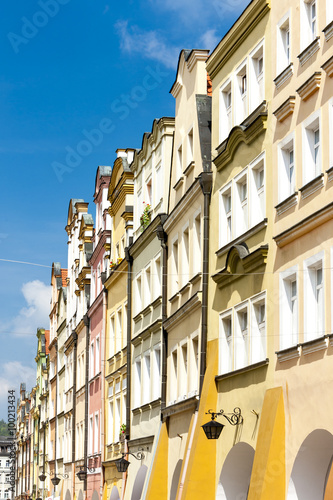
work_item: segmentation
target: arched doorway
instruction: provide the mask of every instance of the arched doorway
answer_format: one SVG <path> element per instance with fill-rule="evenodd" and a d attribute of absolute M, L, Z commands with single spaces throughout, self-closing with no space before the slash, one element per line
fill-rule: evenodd
<path fill-rule="evenodd" d="M 287 500 L 313 500 L 315 499 L 322 500 L 324 497 L 326 482 L 333 454 L 333 437 L 331 433 L 322 429 L 317 429 L 308 435 L 302 444 L 297 454 L 293 467 L 288 487 Z"/>
<path fill-rule="evenodd" d="M 141 500 L 141 497 L 144 485 L 146 475 L 148 470 L 147 466 L 143 465 L 139 468 L 139 469 L 136 476 L 133 487 L 132 493 L 131 500 Z"/>
<path fill-rule="evenodd" d="M 246 443 L 241 442 L 235 445 L 231 450 L 227 456 L 222 469 L 217 488 L 216 500 L 246 500 L 251 477 L 252 468 L 254 456 L 254 449 Z"/>

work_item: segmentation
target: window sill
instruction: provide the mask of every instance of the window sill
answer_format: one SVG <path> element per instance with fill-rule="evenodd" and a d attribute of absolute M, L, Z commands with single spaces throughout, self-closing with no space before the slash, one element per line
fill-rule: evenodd
<path fill-rule="evenodd" d="M 277 89 L 278 89 L 288 80 L 292 77 L 293 73 L 293 64 L 291 63 L 273 80 Z"/>
<path fill-rule="evenodd" d="M 150 303 L 149 305 L 144 308 L 141 313 L 143 317 L 147 316 L 150 312 L 151 314 L 152 308 Z"/>
<path fill-rule="evenodd" d="M 199 399 L 197 395 L 193 397 L 184 399 L 183 401 L 177 402 L 173 404 L 169 404 L 162 412 L 163 418 L 176 414 L 190 410 L 194 411 L 196 408 L 198 404 Z"/>
<path fill-rule="evenodd" d="M 285 212 L 294 206 L 297 205 L 298 197 L 298 191 L 296 191 L 278 204 L 275 207 L 278 216 Z"/>
<path fill-rule="evenodd" d="M 323 32 L 325 36 L 325 40 L 326 42 L 330 40 L 333 36 L 333 21 L 331 21 L 323 30 Z"/>
<path fill-rule="evenodd" d="M 318 36 L 296 57 L 300 60 L 299 61 L 301 66 L 302 66 L 319 50 L 320 46 L 320 37 Z"/>
<path fill-rule="evenodd" d="M 223 380 L 229 378 L 252 371 L 258 369 L 262 367 L 268 366 L 269 362 L 269 358 L 267 358 L 261 361 L 247 366 L 227 373 L 220 375 L 219 375 L 215 377 L 215 381 L 218 382 Z"/>
<path fill-rule="evenodd" d="M 293 113 L 295 105 L 295 100 L 296 100 L 295 96 L 290 96 L 282 105 L 273 112 L 274 115 L 279 122 L 282 122 Z"/>
<path fill-rule="evenodd" d="M 135 324 L 139 322 L 142 318 L 142 312 L 138 313 L 135 317 L 134 315 L 133 320 Z"/>
<path fill-rule="evenodd" d="M 329 182 L 333 181 L 333 167 L 331 167 L 327 170 L 326 170 L 328 182 Z"/>
<path fill-rule="evenodd" d="M 279 362 L 283 362 L 298 358 L 300 357 L 300 346 L 301 345 L 297 344 L 296 345 L 279 351 L 276 351 L 277 357 Z"/>
<path fill-rule="evenodd" d="M 259 223 L 247 231 L 220 248 L 217 252 L 215 252 L 218 257 L 220 257 L 230 250 L 231 247 L 244 241 L 257 233 L 263 229 L 267 226 L 267 218 L 265 218 Z"/>
<path fill-rule="evenodd" d="M 170 303 L 172 304 L 177 300 L 179 296 L 179 292 L 176 292 L 169 300 Z"/>
<path fill-rule="evenodd" d="M 305 342 L 301 344 L 300 345 L 302 349 L 302 353 L 305 355 L 311 354 L 318 351 L 326 349 L 328 345 L 328 337 L 329 336 L 325 335 L 324 336 L 314 339 Z"/>
<path fill-rule="evenodd" d="M 296 90 L 300 97 L 303 101 L 307 101 L 312 95 L 318 91 L 319 91 L 321 80 L 321 72 L 315 72 L 308 80 Z"/>
<path fill-rule="evenodd" d="M 181 176 L 178 181 L 177 181 L 173 187 L 173 189 L 177 191 L 182 185 L 184 181 L 184 177 L 182 176 Z"/>
<path fill-rule="evenodd" d="M 161 402 L 161 398 L 159 398 L 157 399 L 152 401 L 144 404 L 140 406 L 133 409 L 132 410 L 133 415 L 137 415 L 143 413 L 152 409 L 160 406 Z"/>
<path fill-rule="evenodd" d="M 333 76 L 333 56 L 329 58 L 321 67 L 327 74 L 331 79 Z"/>
<path fill-rule="evenodd" d="M 193 285 L 200 281 L 201 277 L 201 271 L 199 272 L 192 277 L 189 281 L 192 285 Z"/>
<path fill-rule="evenodd" d="M 183 175 L 187 176 L 186 177 L 190 174 L 193 169 L 194 169 L 195 163 L 194 161 L 191 161 L 188 166 L 187 166 L 183 172 Z"/>
<path fill-rule="evenodd" d="M 154 309 L 158 307 L 158 306 L 162 304 L 162 296 L 160 296 L 156 298 L 151 304 L 151 305 L 153 308 Z"/>
<path fill-rule="evenodd" d="M 300 188 L 301 196 L 302 199 L 304 199 L 311 195 L 315 192 L 320 189 L 324 186 L 324 174 L 322 173 L 318 176 L 317 176 L 309 182 Z"/>
<path fill-rule="evenodd" d="M 191 285 L 191 283 L 190 282 L 186 283 L 179 291 L 179 294 L 182 295 L 184 295 L 189 289 Z"/>

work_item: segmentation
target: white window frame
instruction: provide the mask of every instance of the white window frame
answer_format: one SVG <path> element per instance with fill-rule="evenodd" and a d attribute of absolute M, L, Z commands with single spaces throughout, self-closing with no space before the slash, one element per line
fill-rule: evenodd
<path fill-rule="evenodd" d="M 176 160 L 177 170 L 176 168 L 177 174 L 177 178 L 178 180 L 181 176 L 183 172 L 183 146 L 181 141 L 178 145 L 176 153 Z"/>
<path fill-rule="evenodd" d="M 250 163 L 249 168 L 249 213 L 249 220 L 250 222 L 249 227 L 253 227 L 265 218 L 266 210 L 266 170 L 265 151 L 264 151 Z M 258 179 L 262 177 L 264 181 L 259 185 Z M 263 172 L 262 176 L 258 173 Z"/>
<path fill-rule="evenodd" d="M 171 284 L 170 288 L 171 292 L 171 296 L 173 296 L 179 289 L 179 252 L 179 240 L 178 235 L 176 235 L 171 242 L 171 276 L 168 278 L 171 280 Z M 175 253 L 175 248 L 176 250 L 176 256 Z"/>
<path fill-rule="evenodd" d="M 247 166 L 242 172 L 235 177 L 234 182 L 234 206 L 235 210 L 234 225 L 234 238 L 242 234 L 248 230 L 249 226 L 249 195 L 248 172 Z"/>
<path fill-rule="evenodd" d="M 249 319 L 248 300 L 235 307 L 234 312 L 234 320 L 233 337 L 234 347 L 233 345 L 234 353 L 234 370 L 240 369 L 245 367 L 249 365 L 250 355 L 250 340 L 249 323 Z M 246 327 L 244 328 L 243 320 L 246 316 Z"/>
<path fill-rule="evenodd" d="M 322 156 L 321 138 L 322 136 L 321 117 L 320 110 L 311 115 L 303 124 L 303 132 L 302 137 L 303 143 L 302 147 L 303 155 L 303 185 L 305 185 L 320 174 L 322 171 L 322 164 L 321 160 Z M 315 154 L 315 134 L 316 130 L 319 130 L 319 148 L 316 157 Z"/>
<path fill-rule="evenodd" d="M 193 213 L 193 219 L 192 242 L 192 274 L 193 276 L 202 271 L 202 226 L 201 209 L 200 209 Z"/>
<path fill-rule="evenodd" d="M 143 308 L 146 308 L 152 301 L 152 272 L 151 263 L 149 263 L 144 269 L 143 276 L 144 280 L 143 289 Z"/>
<path fill-rule="evenodd" d="M 109 322 L 109 358 L 111 358 L 115 353 L 115 346 L 116 326 L 116 321 L 115 314 L 114 312 L 110 315 Z"/>
<path fill-rule="evenodd" d="M 233 313 L 232 309 L 228 309 L 219 315 L 219 374 L 224 374 L 233 371 Z"/>
<path fill-rule="evenodd" d="M 220 92 L 219 119 L 219 141 L 220 143 L 227 138 L 229 133 L 233 126 L 233 86 L 230 78 L 224 82 L 220 88 Z M 229 93 L 230 95 L 230 103 L 229 105 L 228 98 Z"/>
<path fill-rule="evenodd" d="M 169 384 L 169 396 L 170 404 L 174 404 L 177 400 L 178 394 L 178 352 L 177 346 L 171 351 L 170 356 L 170 371 L 169 369 L 170 377 L 168 378 Z"/>
<path fill-rule="evenodd" d="M 290 196 L 295 193 L 296 187 L 296 174 L 295 151 L 295 137 L 294 132 L 283 139 L 278 145 L 278 198 L 279 202 L 283 201 Z M 293 177 L 291 178 L 291 173 L 290 152 L 293 151 Z"/>
<path fill-rule="evenodd" d="M 183 287 L 188 283 L 190 275 L 190 233 L 189 222 L 188 220 L 182 228 L 181 252 L 181 286 Z"/>
<path fill-rule="evenodd" d="M 324 251 L 322 251 L 304 261 L 304 342 L 309 341 L 321 337 L 325 334 L 325 300 Z M 316 296 L 318 291 L 316 284 L 317 270 L 322 268 L 321 304 L 320 302 L 318 305 Z"/>
<path fill-rule="evenodd" d="M 154 208 L 158 206 L 160 204 L 162 197 L 162 188 L 163 184 L 162 173 L 162 161 L 160 160 L 157 164 L 155 168 L 155 180 L 153 196 L 154 196 Z"/>
<path fill-rule="evenodd" d="M 250 302 L 251 313 L 250 324 L 251 331 L 250 332 L 250 364 L 254 364 L 265 359 L 267 355 L 267 310 L 266 291 L 264 291 L 254 297 L 251 297 Z M 258 317 L 258 310 L 262 305 L 264 308 L 264 314 L 265 320 L 261 323 Z"/>
<path fill-rule="evenodd" d="M 235 95 L 235 100 L 234 98 L 235 106 L 234 114 L 235 118 L 235 123 L 238 124 L 242 123 L 248 114 L 248 99 L 249 91 L 248 86 L 249 84 L 247 60 L 246 58 L 238 67 L 235 72 L 235 83 L 234 87 Z"/>
<path fill-rule="evenodd" d="M 152 400 L 155 400 L 159 398 L 161 394 L 161 343 L 157 343 L 159 344 L 154 345 L 152 351 L 152 367 L 151 365 L 152 371 Z"/>
<path fill-rule="evenodd" d="M 232 183 L 231 181 L 221 189 L 220 192 L 219 202 L 220 206 L 219 212 L 220 216 L 220 232 L 219 230 L 220 247 L 228 243 L 234 239 L 233 222 L 233 208 Z M 228 205 L 226 201 L 230 195 L 230 211 Z"/>
<path fill-rule="evenodd" d="M 280 318 L 279 316 L 280 333 L 279 337 L 280 341 L 280 349 L 282 350 L 296 345 L 299 341 L 299 315 L 298 311 L 299 305 L 299 282 L 298 278 L 299 270 L 297 265 L 296 265 L 280 273 L 279 280 L 279 310 Z M 293 295 L 292 286 L 292 282 L 296 282 L 296 296 Z"/>
<path fill-rule="evenodd" d="M 142 391 L 141 404 L 148 404 L 151 400 L 151 353 L 150 349 L 144 352 L 142 356 L 141 368 L 142 370 L 141 381 L 142 379 Z"/>
<path fill-rule="evenodd" d="M 284 69 L 288 67 L 291 61 L 291 14 L 289 9 L 288 11 L 280 20 L 277 26 L 277 47 L 276 70 L 278 76 Z"/>
<path fill-rule="evenodd" d="M 326 25 L 328 25 L 333 19 L 333 5 L 332 0 L 326 0 Z"/>
<path fill-rule="evenodd" d="M 302 28 L 300 32 L 301 51 L 303 51 L 316 37 L 318 33 L 318 4 L 317 0 L 300 0 L 300 25 Z M 312 8 L 314 4 L 316 7 L 316 15 L 314 28 L 313 29 Z"/>
<path fill-rule="evenodd" d="M 134 408 L 141 406 L 141 400 L 142 380 L 142 375 L 141 370 L 142 364 L 141 355 L 135 358 L 134 363 Z"/>
<path fill-rule="evenodd" d="M 152 296 L 153 300 L 154 300 L 162 295 L 162 254 L 160 251 L 153 259 L 152 283 Z"/>
<path fill-rule="evenodd" d="M 194 157 L 194 129 L 193 124 L 192 124 L 187 133 L 187 167 L 193 161 Z"/>
<path fill-rule="evenodd" d="M 138 314 L 143 308 L 143 303 L 142 284 L 142 272 L 140 272 L 136 275 L 135 280 L 135 287 L 136 291 L 135 296 L 135 314 Z"/>

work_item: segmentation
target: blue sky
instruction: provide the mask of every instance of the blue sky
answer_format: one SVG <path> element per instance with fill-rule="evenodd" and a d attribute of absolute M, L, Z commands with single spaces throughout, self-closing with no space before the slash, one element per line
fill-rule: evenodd
<path fill-rule="evenodd" d="M 183 48 L 204 48 L 213 49 L 249 2 L 245 0 L 157 0 L 112 2 L 107 0 L 16 0 L 3 6 L 0 24 L 1 45 L 0 86 L 0 157 L 1 167 L 0 190 L 1 215 L 0 234 L 0 346 L 0 418 L 6 418 L 8 389 L 17 388 L 20 381 L 26 381 L 28 391 L 35 381 L 36 330 L 38 326 L 48 327 L 49 289 L 52 262 L 59 261 L 66 268 L 67 250 L 65 229 L 69 199 L 83 198 L 90 203 L 90 211 L 94 215 L 92 196 L 97 165 L 113 165 L 116 148 L 140 147 L 143 133 L 151 130 L 153 120 L 162 116 L 174 116 L 174 100 L 169 91 L 174 80 L 179 51 Z M 8 260 L 35 263 L 39 266 L 15 263 Z"/>

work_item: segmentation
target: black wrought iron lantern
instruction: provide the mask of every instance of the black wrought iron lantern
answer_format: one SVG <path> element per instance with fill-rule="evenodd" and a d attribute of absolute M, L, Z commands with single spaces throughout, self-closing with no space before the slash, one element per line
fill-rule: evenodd
<path fill-rule="evenodd" d="M 46 477 L 47 476 L 43 473 L 38 476 L 40 481 L 42 482 L 45 481 Z"/>
<path fill-rule="evenodd" d="M 225 426 L 215 421 L 218 416 L 222 416 L 227 419 L 228 422 L 232 425 L 237 425 L 243 423 L 243 418 L 241 414 L 241 410 L 239 407 L 235 407 L 233 413 L 226 414 L 223 409 L 218 412 L 213 412 L 212 410 L 208 410 L 207 414 L 211 415 L 211 421 L 203 425 L 202 426 L 206 436 L 209 439 L 218 439 L 222 431 Z"/>
<path fill-rule="evenodd" d="M 60 478 L 56 476 L 55 476 L 52 478 L 51 479 L 52 484 L 56 487 L 59 483 L 60 482 Z"/>
<path fill-rule="evenodd" d="M 87 474 L 86 470 L 81 469 L 77 474 L 76 474 L 78 478 L 80 481 L 84 481 L 86 479 L 87 475 Z"/>
<path fill-rule="evenodd" d="M 130 462 L 123 457 L 120 459 L 116 460 L 115 464 L 118 472 L 123 473 L 127 471 L 128 467 L 130 464 Z"/>

